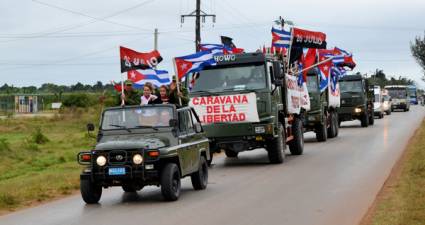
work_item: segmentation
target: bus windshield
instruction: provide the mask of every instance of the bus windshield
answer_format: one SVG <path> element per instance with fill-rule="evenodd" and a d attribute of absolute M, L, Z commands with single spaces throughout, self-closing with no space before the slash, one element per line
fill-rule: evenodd
<path fill-rule="evenodd" d="M 262 89 L 266 88 L 266 76 L 264 64 L 249 65 L 247 64 L 245 65 L 232 66 L 224 67 L 215 67 L 201 71 L 194 82 L 192 92 L 206 91 L 211 92 L 217 92 L 233 90 L 253 90 Z M 190 82 L 193 79 L 189 79 Z"/>
<path fill-rule="evenodd" d="M 406 98 L 406 89 L 402 88 L 393 88 L 391 89 L 386 89 L 388 90 L 388 94 L 393 98 L 403 99 Z"/>

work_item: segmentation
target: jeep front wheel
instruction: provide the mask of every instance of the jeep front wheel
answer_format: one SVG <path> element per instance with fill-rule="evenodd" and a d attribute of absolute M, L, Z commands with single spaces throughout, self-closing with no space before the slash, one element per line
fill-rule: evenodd
<path fill-rule="evenodd" d="M 367 113 L 364 113 L 361 118 L 361 126 L 364 127 L 368 127 L 369 123 L 369 118 Z"/>
<path fill-rule="evenodd" d="M 166 164 L 161 173 L 161 178 L 160 176 L 161 184 L 161 191 L 163 196 L 166 201 L 174 201 L 178 199 L 180 194 L 181 184 L 181 178 L 178 166 L 174 163 L 170 163 Z"/>
<path fill-rule="evenodd" d="M 191 174 L 191 179 L 192 185 L 195 190 L 201 190 L 206 189 L 208 182 L 208 166 L 206 161 L 204 157 L 202 156 L 201 155 L 198 171 L 194 172 L 196 173 Z"/>
<path fill-rule="evenodd" d="M 80 180 L 80 190 L 83 200 L 88 204 L 94 204 L 98 203 L 101 197 L 102 193 L 102 186 L 97 185 L 93 183 L 89 180 Z"/>
<path fill-rule="evenodd" d="M 284 129 L 282 125 L 280 124 L 279 123 L 279 128 L 278 137 L 274 138 L 270 143 L 267 147 L 268 156 L 270 163 L 275 164 L 279 164 L 283 162 L 284 155 L 284 148 L 285 150 L 284 144 L 283 142 L 285 137 L 284 133 Z"/>
<path fill-rule="evenodd" d="M 137 191 L 135 187 L 131 185 L 123 185 L 122 188 L 124 192 L 131 192 L 129 193 L 133 192 L 136 192 Z"/>

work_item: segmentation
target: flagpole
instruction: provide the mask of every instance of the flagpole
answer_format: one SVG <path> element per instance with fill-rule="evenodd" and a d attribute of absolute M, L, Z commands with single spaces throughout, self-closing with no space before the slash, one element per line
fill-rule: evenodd
<path fill-rule="evenodd" d="M 330 57 L 325 60 L 319 62 L 313 65 L 302 70 L 297 72 L 298 73 L 302 73 L 311 69 L 312 68 L 313 68 L 327 62 L 333 59 L 335 57 Z"/>
<path fill-rule="evenodd" d="M 121 81 L 121 90 L 122 88 L 121 93 L 121 106 L 124 106 L 125 104 L 125 99 L 124 101 L 125 96 L 124 91 L 124 79 L 122 73 L 121 76 L 122 74 Z"/>
<path fill-rule="evenodd" d="M 289 69 L 290 65 L 291 53 L 292 45 L 294 36 L 293 33 L 294 33 L 293 31 L 293 27 L 290 28 L 291 36 L 289 46 L 287 56 L 287 71 L 291 70 Z"/>
<path fill-rule="evenodd" d="M 176 83 L 177 93 L 179 101 L 180 106 L 182 106 L 182 101 L 180 97 L 180 87 L 178 73 L 176 62 L 174 57 L 173 59 L 173 64 L 175 73 Z"/>

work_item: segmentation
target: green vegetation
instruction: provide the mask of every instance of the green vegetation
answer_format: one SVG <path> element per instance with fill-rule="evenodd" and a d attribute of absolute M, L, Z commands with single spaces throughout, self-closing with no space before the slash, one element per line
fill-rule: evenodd
<path fill-rule="evenodd" d="M 69 194 L 79 188 L 79 175 L 81 168 L 76 161 L 76 154 L 80 151 L 89 149 L 94 145 L 95 140 L 87 136 L 86 123 L 98 121 L 100 109 L 87 108 L 87 109 L 76 108 L 72 110 L 66 109 L 59 114 L 52 118 L 8 119 L 0 120 L 0 152 L 2 155 L 0 158 L 0 211 L 12 210 L 26 206 L 36 202 L 48 200 L 58 196 Z"/>
<path fill-rule="evenodd" d="M 375 210 L 372 215 L 370 224 L 377 225 L 406 225 L 404 224 L 413 225 L 424 224 L 425 218 L 425 153 L 424 149 L 425 143 L 425 121 L 423 121 L 421 127 L 411 141 L 409 145 L 403 162 L 402 162 L 399 175 L 393 183 L 384 188 L 382 195 L 378 197 L 378 201 Z"/>

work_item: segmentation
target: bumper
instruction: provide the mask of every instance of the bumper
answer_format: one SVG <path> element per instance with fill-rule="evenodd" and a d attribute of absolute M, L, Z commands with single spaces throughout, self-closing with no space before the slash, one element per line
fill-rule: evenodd
<path fill-rule="evenodd" d="M 406 109 L 407 108 L 407 104 L 405 103 L 401 103 L 397 104 L 393 104 L 392 106 L 392 109 Z"/>
<path fill-rule="evenodd" d="M 360 119 L 366 112 L 367 114 L 366 109 L 363 105 L 363 107 L 353 107 L 355 106 L 350 107 L 344 106 L 345 107 L 340 107 L 340 109 L 338 113 L 339 120 L 342 121 L 349 121 L 357 119 Z"/>
<path fill-rule="evenodd" d="M 110 167 L 96 168 L 92 168 L 91 171 L 84 170 L 80 175 L 80 180 L 90 180 L 90 181 L 101 185 L 106 187 L 109 186 L 121 186 L 124 184 L 133 184 L 141 186 L 150 185 L 159 183 L 159 170 L 155 169 L 148 170 L 143 168 L 144 166 L 137 167 L 125 166 L 108 166 Z M 109 168 L 125 168 L 125 174 L 117 175 L 109 175 Z"/>

